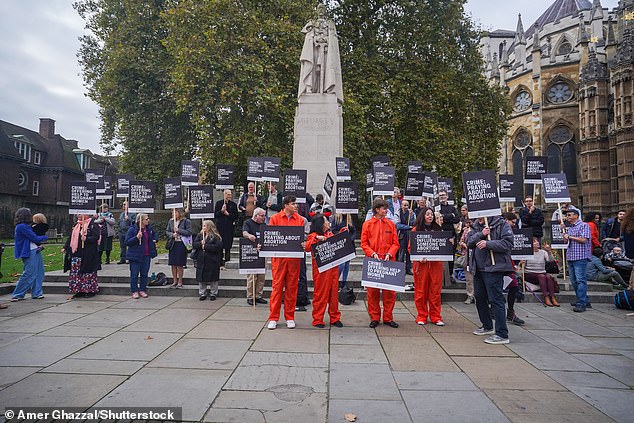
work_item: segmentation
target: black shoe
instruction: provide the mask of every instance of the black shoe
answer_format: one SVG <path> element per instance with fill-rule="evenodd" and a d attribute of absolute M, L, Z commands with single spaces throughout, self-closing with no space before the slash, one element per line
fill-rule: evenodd
<path fill-rule="evenodd" d="M 573 308 L 573 312 L 584 312 L 586 311 L 586 307 L 581 306 L 577 306 Z"/>
<path fill-rule="evenodd" d="M 592 307 L 591 303 L 587 303 L 585 307 L 586 308 L 592 309 Z M 573 307 L 576 307 L 577 305 L 577 303 L 576 302 L 572 302 L 569 304 Z"/>
<path fill-rule="evenodd" d="M 126 261 L 124 260 L 120 260 L 120 261 L 116 263 L 118 264 L 126 264 Z"/>
<path fill-rule="evenodd" d="M 318 328 L 325 328 L 325 324 L 315 324 L 314 326 Z"/>
<path fill-rule="evenodd" d="M 304 312 L 307 311 L 306 307 L 304 306 L 296 306 L 295 311 L 300 311 Z"/>
<path fill-rule="evenodd" d="M 344 326 L 342 322 L 341 321 L 337 321 L 333 323 L 330 325 L 333 326 L 340 328 Z"/>
<path fill-rule="evenodd" d="M 216 296 L 214 295 L 210 295 L 209 297 L 210 301 L 214 301 L 216 300 Z"/>
<path fill-rule="evenodd" d="M 202 301 L 206 300 L 207 296 L 205 295 L 201 295 L 199 298 L 200 301 Z"/>
<path fill-rule="evenodd" d="M 389 326 L 393 328 L 397 328 L 399 327 L 398 323 L 394 322 L 395 321 L 392 321 L 388 322 L 384 322 L 384 324 Z"/>
<path fill-rule="evenodd" d="M 95 296 L 97 294 L 94 292 L 87 292 L 89 293 L 85 293 L 84 296 L 86 298 L 91 298 Z"/>
<path fill-rule="evenodd" d="M 248 305 L 253 306 L 254 302 L 253 303 L 253 299 L 250 298 L 248 299 L 247 300 Z"/>
<path fill-rule="evenodd" d="M 375 328 L 379 325 L 379 321 L 374 320 L 370 322 L 369 327 L 371 328 Z"/>
<path fill-rule="evenodd" d="M 256 298 L 255 302 L 258 304 L 266 304 L 268 303 L 267 300 L 266 300 L 262 298 Z"/>
<path fill-rule="evenodd" d="M 525 321 L 521 319 L 514 313 L 507 315 L 507 321 L 520 326 L 525 324 Z"/>

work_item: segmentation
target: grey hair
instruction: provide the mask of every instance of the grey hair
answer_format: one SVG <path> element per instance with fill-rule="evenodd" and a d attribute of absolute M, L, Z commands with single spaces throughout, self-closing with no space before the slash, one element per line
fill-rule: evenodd
<path fill-rule="evenodd" d="M 30 223 L 32 219 L 32 214 L 30 209 L 28 208 L 20 208 L 15 212 L 14 223 L 16 225 L 22 223 Z"/>
<path fill-rule="evenodd" d="M 266 212 L 263 208 L 259 207 L 256 207 L 253 212 L 253 216 L 254 216 L 258 214 L 262 213 L 266 214 Z"/>

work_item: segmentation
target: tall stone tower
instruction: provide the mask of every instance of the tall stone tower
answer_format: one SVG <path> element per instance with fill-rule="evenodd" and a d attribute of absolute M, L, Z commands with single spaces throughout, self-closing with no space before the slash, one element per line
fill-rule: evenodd
<path fill-rule="evenodd" d="M 342 109 L 343 97 L 341 68 L 337 35 L 334 23 L 325 18 L 323 6 L 317 18 L 307 23 L 301 31 L 306 35 L 300 59 L 301 65 L 298 93 L 298 104 L 295 115 L 294 132 L 293 168 L 307 170 L 307 191 L 314 195 L 323 191 L 323 185 L 328 172 L 334 180 L 336 175 L 335 158 L 343 155 L 343 126 Z"/>

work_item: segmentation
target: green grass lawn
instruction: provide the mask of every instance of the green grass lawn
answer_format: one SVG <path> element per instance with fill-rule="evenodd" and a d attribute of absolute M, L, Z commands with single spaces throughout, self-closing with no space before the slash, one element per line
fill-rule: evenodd
<path fill-rule="evenodd" d="M 16 282 L 22 272 L 23 266 L 21 259 L 14 259 L 14 248 L 12 247 L 5 247 L 0 268 L 2 275 L 0 279 L 0 283 Z M 63 270 L 63 255 L 61 252 L 62 244 L 46 244 L 43 252 L 45 271 Z M 111 261 L 118 262 L 120 254 L 120 247 L 118 241 L 113 241 L 113 249 L 111 253 Z M 158 253 L 162 254 L 167 252 L 164 247 L 166 241 L 160 241 L 157 245 Z M 13 239 L 0 240 L 4 244 L 13 243 Z"/>

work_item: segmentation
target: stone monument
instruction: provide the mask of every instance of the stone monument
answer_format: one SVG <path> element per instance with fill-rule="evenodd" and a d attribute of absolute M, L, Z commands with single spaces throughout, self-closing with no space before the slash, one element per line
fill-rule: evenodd
<path fill-rule="evenodd" d="M 335 157 L 343 155 L 343 126 L 342 109 L 343 97 L 341 68 L 337 35 L 334 23 L 326 19 L 324 6 L 320 6 L 317 18 L 308 22 L 302 30 L 305 38 L 300 59 L 301 65 L 298 93 L 298 104 L 295 115 L 294 132 L 293 168 L 307 170 L 307 189 L 313 196 L 323 192 L 324 181 L 329 172 L 334 180 L 336 176 Z"/>

